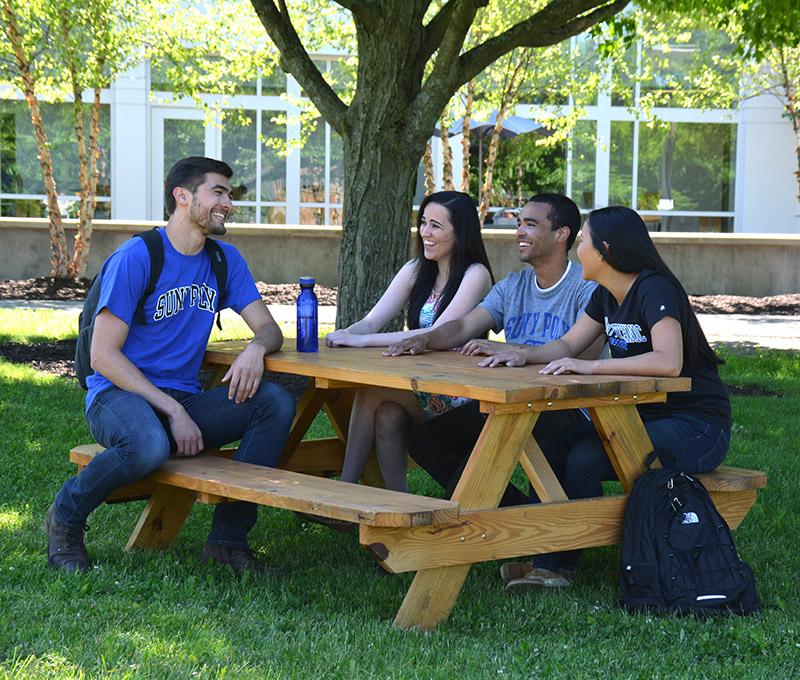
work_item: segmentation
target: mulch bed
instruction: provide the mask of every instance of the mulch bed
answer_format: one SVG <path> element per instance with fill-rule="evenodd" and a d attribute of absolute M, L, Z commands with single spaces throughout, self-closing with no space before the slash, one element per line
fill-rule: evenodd
<path fill-rule="evenodd" d="M 39 277 L 31 279 L 0 281 L 0 299 L 43 300 L 59 300 L 72 301 L 85 299 L 91 284 L 91 279 L 85 278 L 76 280 L 68 278 Z M 268 304 L 294 304 L 299 294 L 299 284 L 267 284 L 263 282 L 256 282 L 259 292 Z M 337 289 L 316 285 L 315 290 L 320 305 L 336 305 Z"/>

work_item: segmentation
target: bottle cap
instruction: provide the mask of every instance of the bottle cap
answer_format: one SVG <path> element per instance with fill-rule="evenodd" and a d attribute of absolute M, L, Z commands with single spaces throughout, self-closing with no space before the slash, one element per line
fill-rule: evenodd
<path fill-rule="evenodd" d="M 301 276 L 299 279 L 299 285 L 303 286 L 306 285 L 313 285 L 317 282 L 316 281 L 315 277 L 309 276 Z"/>

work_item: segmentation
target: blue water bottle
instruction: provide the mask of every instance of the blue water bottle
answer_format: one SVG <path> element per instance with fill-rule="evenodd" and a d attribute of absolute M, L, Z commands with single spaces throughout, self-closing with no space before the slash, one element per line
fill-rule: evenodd
<path fill-rule="evenodd" d="M 301 352 L 318 352 L 318 299 L 313 289 L 316 282 L 314 277 L 303 276 L 299 280 L 301 290 L 297 300 L 297 330 L 296 351 Z"/>

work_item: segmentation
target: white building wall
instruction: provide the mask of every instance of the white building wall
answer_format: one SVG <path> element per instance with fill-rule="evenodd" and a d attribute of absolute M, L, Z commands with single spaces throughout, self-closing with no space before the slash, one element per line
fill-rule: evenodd
<path fill-rule="evenodd" d="M 149 218 L 150 195 L 151 187 L 150 174 L 151 134 L 150 127 L 148 65 L 140 64 L 115 81 L 111 88 L 110 105 L 111 139 L 111 185 L 112 219 L 138 220 Z"/>
<path fill-rule="evenodd" d="M 800 206 L 797 199 L 798 187 L 795 174 L 797 167 L 795 151 L 795 141 L 790 122 L 782 117 L 783 105 L 774 95 L 764 95 L 743 102 L 738 115 L 735 203 L 735 231 L 742 233 L 800 233 Z"/>

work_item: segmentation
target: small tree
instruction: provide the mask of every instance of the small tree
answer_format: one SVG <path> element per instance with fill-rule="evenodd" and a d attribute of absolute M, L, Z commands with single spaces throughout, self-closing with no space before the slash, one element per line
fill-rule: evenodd
<path fill-rule="evenodd" d="M 50 275 L 57 277 L 81 277 L 85 272 L 90 248 L 98 179 L 100 100 L 101 89 L 109 87 L 111 81 L 140 58 L 136 0 L 0 0 L 4 29 L 0 43 L 0 76 L 22 92 L 30 111 L 44 184 L 50 228 L 51 263 Z M 57 102 L 71 100 L 79 166 L 80 187 L 77 229 L 72 256 L 67 245 L 58 199 L 57 181 L 54 175 L 51 145 L 41 112 L 41 101 Z M 86 127 L 86 108 L 83 94 L 87 90 L 92 92 L 88 131 Z"/>

